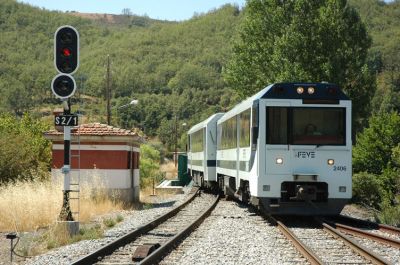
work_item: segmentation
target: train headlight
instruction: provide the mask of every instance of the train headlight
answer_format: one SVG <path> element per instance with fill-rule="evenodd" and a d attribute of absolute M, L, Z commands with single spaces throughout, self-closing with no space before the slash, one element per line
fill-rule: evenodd
<path fill-rule="evenodd" d="M 328 159 L 327 161 L 328 165 L 334 165 L 334 159 Z"/>
<path fill-rule="evenodd" d="M 304 92 L 304 88 L 302 87 L 297 87 L 297 92 L 298 94 L 302 94 Z"/>
<path fill-rule="evenodd" d="M 276 164 L 283 164 L 283 159 L 281 158 L 276 158 Z"/>
<path fill-rule="evenodd" d="M 314 94 L 315 90 L 314 87 L 308 87 L 307 91 L 309 95 L 310 94 Z"/>

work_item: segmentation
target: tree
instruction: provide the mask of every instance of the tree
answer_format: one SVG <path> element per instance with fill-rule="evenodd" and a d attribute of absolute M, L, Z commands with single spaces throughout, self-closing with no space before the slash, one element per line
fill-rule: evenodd
<path fill-rule="evenodd" d="M 355 9 L 348 5 L 346 0 L 323 0 L 319 1 L 301 0 L 292 1 L 272 0 L 248 0 L 245 11 L 245 17 L 240 30 L 238 38 L 233 47 L 233 54 L 224 71 L 225 78 L 229 85 L 243 97 L 250 96 L 270 83 L 283 82 L 315 82 L 328 81 L 340 85 L 353 101 L 354 116 L 358 122 L 369 113 L 369 103 L 375 89 L 375 77 L 369 70 L 366 63 L 368 49 L 371 44 L 371 40 Z"/>
<path fill-rule="evenodd" d="M 132 16 L 132 13 L 130 9 L 129 8 L 126 8 L 122 9 L 122 15 L 130 17 L 128 16 Z"/>
<path fill-rule="evenodd" d="M 156 182 L 159 181 L 160 174 L 159 170 L 160 156 L 160 152 L 154 148 L 150 145 L 146 144 L 142 144 L 140 148 L 141 157 L 140 158 L 140 177 L 141 181 L 140 185 L 141 187 L 145 187 L 149 185 L 154 178 Z"/>
<path fill-rule="evenodd" d="M 49 176 L 47 173 L 50 167 L 51 155 L 51 143 L 43 137 L 43 132 L 49 128 L 42 121 L 36 120 L 25 114 L 22 118 L 16 118 L 10 115 L 0 115 L 0 185 L 12 181 L 22 180 L 43 179 Z"/>
<path fill-rule="evenodd" d="M 390 113 L 383 113 L 379 115 L 373 116 L 369 119 L 369 127 L 365 129 L 362 133 L 357 136 L 358 140 L 356 145 L 353 150 L 353 167 L 355 172 L 360 172 L 365 171 L 374 174 L 381 174 L 387 166 L 392 166 L 397 164 L 399 160 L 397 159 L 399 153 L 396 148 L 400 143 L 400 116 L 395 112 Z"/>

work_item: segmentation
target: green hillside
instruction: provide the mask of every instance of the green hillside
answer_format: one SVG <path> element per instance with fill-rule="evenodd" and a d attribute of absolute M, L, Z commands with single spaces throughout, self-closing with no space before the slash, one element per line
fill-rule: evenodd
<path fill-rule="evenodd" d="M 173 142 L 173 131 L 176 115 L 179 134 L 183 134 L 184 130 L 215 112 L 226 110 L 239 100 L 238 96 L 228 88 L 221 75 L 222 70 L 229 56 L 231 44 L 242 16 L 238 7 L 227 5 L 203 15 L 196 16 L 185 22 L 171 22 L 154 20 L 129 14 L 114 17 L 111 23 L 107 16 L 89 19 L 78 16 L 74 13 L 51 12 L 9 0 L 1 0 L 0 5 L 0 64 L 0 111 L 19 114 L 29 111 L 40 117 L 46 116 L 49 121 L 51 110 L 61 106 L 51 93 L 50 82 L 56 72 L 53 65 L 53 33 L 61 25 L 68 24 L 78 28 L 81 38 L 81 53 L 80 68 L 75 75 L 79 88 L 80 109 L 85 115 L 86 121 L 106 121 L 105 92 L 105 81 L 107 54 L 111 59 L 113 125 L 128 127 L 134 126 L 142 128 L 146 134 L 153 136 L 160 135 L 162 140 L 169 143 Z M 378 89 L 373 102 L 374 112 L 400 108 L 400 99 L 398 95 L 400 88 L 400 55 L 399 51 L 400 27 L 400 1 L 389 4 L 376 0 L 350 0 L 350 4 L 357 8 L 373 39 L 373 46 L 370 50 L 369 64 L 378 74 Z M 133 98 L 139 99 L 139 105 L 122 109 L 117 108 L 129 102 Z M 182 123 L 187 123 L 187 128 L 182 127 Z"/>
<path fill-rule="evenodd" d="M 400 47 L 399 43 L 400 39 L 400 1 L 397 0 L 389 4 L 384 3 L 383 1 L 371 0 L 350 0 L 350 4 L 356 7 L 368 29 L 373 41 L 373 44 L 370 50 L 370 64 L 372 69 L 375 69 L 378 74 L 377 83 L 378 81 L 378 87 L 375 98 L 373 100 L 374 112 L 386 112 L 392 109 L 400 111 Z"/>
<path fill-rule="evenodd" d="M 81 67 L 75 75 L 82 97 L 82 104 L 80 108 L 86 115 L 87 119 L 106 122 L 104 96 L 107 54 L 110 56 L 113 94 L 113 125 L 129 126 L 140 126 L 148 135 L 156 135 L 160 126 L 166 130 L 171 126 L 170 120 L 178 113 L 179 123 L 186 122 L 189 126 L 216 111 L 220 111 L 232 105 L 237 100 L 225 86 L 221 76 L 221 71 L 229 50 L 231 38 L 239 21 L 240 13 L 238 8 L 229 5 L 182 23 L 176 23 L 152 20 L 147 18 L 140 19 L 136 16 L 121 16 L 118 23 L 80 18 L 73 13 L 49 12 L 10 0 L 0 1 L 0 44 L 3 48 L 0 52 L 0 88 L 3 96 L 0 100 L 0 110 L 13 112 L 19 115 L 25 111 L 33 111 L 38 115 L 47 114 L 58 105 L 50 90 L 50 81 L 56 73 L 53 66 L 53 35 L 58 26 L 68 24 L 78 28 L 81 38 Z M 138 98 L 140 103 L 133 109 L 124 109 L 118 112 L 118 106 L 128 103 L 131 98 Z"/>

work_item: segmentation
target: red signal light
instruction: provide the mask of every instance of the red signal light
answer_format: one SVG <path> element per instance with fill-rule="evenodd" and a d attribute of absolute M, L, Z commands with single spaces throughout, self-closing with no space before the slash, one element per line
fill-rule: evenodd
<path fill-rule="evenodd" d="M 68 57 L 72 55 L 72 53 L 70 49 L 68 48 L 63 48 L 61 51 L 63 56 Z"/>
<path fill-rule="evenodd" d="M 328 89 L 328 93 L 332 95 L 336 95 L 337 91 L 338 90 L 334 87 L 329 87 Z"/>

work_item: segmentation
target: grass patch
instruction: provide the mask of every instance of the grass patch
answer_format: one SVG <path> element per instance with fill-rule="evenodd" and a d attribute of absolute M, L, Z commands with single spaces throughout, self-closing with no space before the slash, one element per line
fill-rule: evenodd
<path fill-rule="evenodd" d="M 24 233 L 20 234 L 20 241 L 16 248 L 16 252 L 25 256 L 33 256 L 41 254 L 46 252 L 49 250 L 74 243 L 83 240 L 92 240 L 102 238 L 104 234 L 104 229 L 100 224 L 92 225 L 84 225 L 80 229 L 78 234 L 71 236 L 68 231 L 66 226 L 61 223 L 57 223 L 44 230 L 40 232 L 30 233 Z"/>
<path fill-rule="evenodd" d="M 104 231 L 100 225 L 97 225 L 89 227 L 84 227 L 80 228 L 79 233 L 76 235 L 70 236 L 70 235 L 65 225 L 61 223 L 62 224 L 56 224 L 44 233 L 38 238 L 38 242 L 45 245 L 47 249 L 50 249 L 66 245 L 77 242 L 83 240 L 91 240 L 95 239 L 102 238 Z"/>
<path fill-rule="evenodd" d="M 143 205 L 143 209 L 146 210 L 154 208 L 154 205 L 151 203 L 144 203 Z"/>
<path fill-rule="evenodd" d="M 122 215 L 117 215 L 116 222 L 119 223 L 123 221 L 124 219 Z"/>
<path fill-rule="evenodd" d="M 116 225 L 116 221 L 112 218 L 105 218 L 107 219 L 103 219 L 103 224 L 108 228 L 114 227 Z"/>
<path fill-rule="evenodd" d="M 79 230 L 79 234 L 74 236 L 71 238 L 71 242 L 77 242 L 83 240 L 89 240 L 98 239 L 103 237 L 104 231 L 99 224 L 94 225 L 96 226 L 86 228 L 82 228 Z"/>

